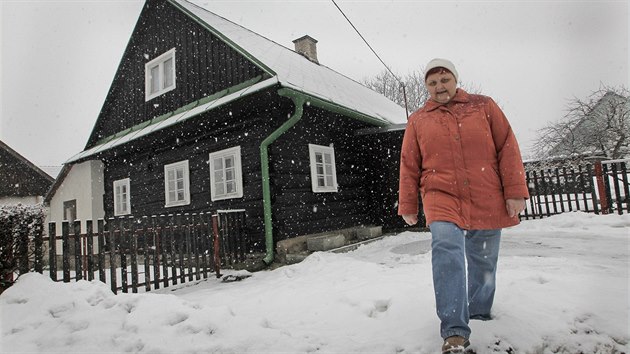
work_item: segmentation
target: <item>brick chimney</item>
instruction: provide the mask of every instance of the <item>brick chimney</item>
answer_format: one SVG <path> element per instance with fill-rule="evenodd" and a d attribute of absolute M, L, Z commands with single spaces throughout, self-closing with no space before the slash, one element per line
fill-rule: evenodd
<path fill-rule="evenodd" d="M 295 46 L 295 51 L 300 54 L 304 56 L 308 59 L 314 62 L 319 64 L 317 57 L 317 50 L 316 46 L 317 40 L 307 35 L 304 36 L 292 41 Z"/>

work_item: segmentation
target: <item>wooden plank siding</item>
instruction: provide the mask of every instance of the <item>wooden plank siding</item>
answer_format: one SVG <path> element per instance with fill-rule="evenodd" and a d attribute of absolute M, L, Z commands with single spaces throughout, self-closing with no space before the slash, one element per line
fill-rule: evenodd
<path fill-rule="evenodd" d="M 156 117 L 173 111 L 185 105 L 261 75 L 263 71 L 206 29 L 164 0 L 147 1 L 126 50 L 86 148 L 94 146 L 99 140 Z M 145 64 L 174 47 L 176 50 L 176 89 L 145 102 Z"/>
<path fill-rule="evenodd" d="M 16 197 L 39 196 L 44 196 L 52 184 L 54 179 L 48 175 L 25 158 L 7 145 L 0 141 L 0 197 Z"/>
<path fill-rule="evenodd" d="M 402 218 L 397 215 L 398 207 L 399 174 L 400 168 L 400 155 L 404 129 L 391 131 L 367 134 L 358 136 L 361 145 L 365 146 L 373 156 L 372 163 L 369 173 L 367 188 L 371 190 L 370 199 L 370 207 L 372 212 L 373 224 L 380 225 L 385 229 L 401 229 L 406 226 Z M 421 205 L 420 206 L 420 224 L 423 225 L 424 218 Z"/>
<path fill-rule="evenodd" d="M 260 157 L 259 144 L 286 119 L 287 113 L 294 109 L 288 99 L 281 99 L 276 94 L 274 102 L 268 92 L 259 92 L 248 99 L 207 112 L 183 123 L 136 140 L 111 151 L 101 157 L 105 165 L 105 188 L 104 205 L 107 218 L 113 216 L 113 181 L 130 177 L 131 209 L 132 215 L 158 215 L 174 213 L 189 213 L 221 209 L 247 209 L 247 223 L 251 230 L 252 237 L 260 248 L 264 247 L 262 196 Z M 223 200 L 212 202 L 210 194 L 210 174 L 208 162 L 210 153 L 233 147 L 241 145 L 241 157 L 244 194 L 242 198 Z M 164 165 L 185 160 L 189 160 L 190 204 L 176 207 L 165 207 L 164 176 Z"/>
<path fill-rule="evenodd" d="M 245 209 L 248 232 L 253 241 L 252 250 L 265 250 L 264 222 L 260 143 L 285 122 L 295 109 L 290 99 L 279 96 L 277 85 L 240 98 L 163 129 L 92 156 L 104 162 L 104 208 L 106 218 L 114 217 L 113 182 L 121 179 L 130 178 L 131 215 L 142 216 L 195 213 L 225 209 Z M 398 176 L 397 169 L 402 133 L 389 134 L 356 135 L 357 130 L 373 127 L 367 123 L 306 104 L 302 119 L 268 147 L 273 231 L 275 241 L 302 235 L 365 225 L 401 222 L 397 216 L 389 219 L 396 202 L 390 196 L 396 196 Z M 102 139 L 226 89 L 263 76 L 263 70 L 165 0 L 147 1 L 126 50 L 87 146 L 92 147 Z M 241 147 L 243 197 L 211 202 L 209 154 L 237 146 Z M 145 63 L 176 47 L 176 88 L 145 102 Z M 311 185 L 309 144 L 334 146 L 338 192 L 314 193 Z M 164 166 L 185 160 L 189 162 L 190 205 L 165 207 Z"/>
<path fill-rule="evenodd" d="M 368 200 L 370 191 L 366 188 L 367 181 L 366 169 L 370 169 L 366 163 L 364 147 L 357 144 L 353 132 L 358 129 L 365 128 L 367 124 L 315 108 L 306 106 L 304 112 L 304 116 L 297 124 L 278 139 L 269 149 L 270 155 L 271 192 L 273 209 L 274 236 L 277 240 L 308 234 L 334 230 L 358 225 L 371 223 Z M 337 181 L 339 186 L 338 192 L 326 193 L 313 193 L 311 185 L 309 152 L 308 143 L 326 146 L 333 144 L 335 156 Z"/>
<path fill-rule="evenodd" d="M 259 144 L 285 121 L 294 108 L 291 102 L 274 94 L 274 90 L 259 92 L 249 98 L 206 113 L 165 131 L 152 134 L 113 151 L 103 158 L 105 165 L 105 208 L 107 217 L 113 216 L 113 181 L 130 177 L 131 206 L 133 215 L 157 215 L 223 209 L 247 209 L 247 227 L 258 250 L 264 248 L 262 189 Z M 397 169 L 401 134 L 386 138 L 385 134 L 365 136 L 355 136 L 354 131 L 367 127 L 367 124 L 313 107 L 305 107 L 303 118 L 269 147 L 270 167 L 270 184 L 272 197 L 274 240 L 368 224 L 382 225 L 383 212 L 395 212 L 395 200 L 386 202 L 388 210 L 382 204 L 383 195 L 397 190 Z M 210 198 L 210 182 L 208 153 L 241 145 L 244 197 L 213 202 Z M 308 143 L 334 147 L 339 192 L 334 193 L 312 193 Z M 164 192 L 164 165 L 188 159 L 189 167 L 191 201 L 189 205 L 166 208 Z M 392 167 L 389 173 L 383 173 L 384 161 L 390 153 L 388 167 Z"/>

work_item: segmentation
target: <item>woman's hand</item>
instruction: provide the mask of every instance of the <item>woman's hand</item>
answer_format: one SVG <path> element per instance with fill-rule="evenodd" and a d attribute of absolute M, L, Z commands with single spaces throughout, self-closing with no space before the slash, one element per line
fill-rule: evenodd
<path fill-rule="evenodd" d="M 507 212 L 510 217 L 512 217 L 516 216 L 525 209 L 525 199 L 523 198 L 514 198 L 512 199 L 507 199 L 506 202 L 506 206 Z"/>
<path fill-rule="evenodd" d="M 402 216 L 405 222 L 409 225 L 414 225 L 418 223 L 418 218 L 417 214 L 404 214 Z"/>

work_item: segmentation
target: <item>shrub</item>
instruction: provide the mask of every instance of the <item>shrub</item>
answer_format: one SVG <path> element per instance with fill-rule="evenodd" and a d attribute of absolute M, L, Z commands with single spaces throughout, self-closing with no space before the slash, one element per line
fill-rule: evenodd
<path fill-rule="evenodd" d="M 33 240 L 36 233 L 42 233 L 45 220 L 45 211 L 42 205 L 19 205 L 0 205 L 0 291 L 9 287 L 15 280 L 14 274 L 20 275 L 31 271 L 33 263 L 34 247 Z"/>

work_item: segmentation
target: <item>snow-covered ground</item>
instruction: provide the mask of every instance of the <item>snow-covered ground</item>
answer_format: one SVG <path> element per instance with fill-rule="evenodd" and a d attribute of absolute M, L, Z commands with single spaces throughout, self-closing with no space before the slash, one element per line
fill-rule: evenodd
<path fill-rule="evenodd" d="M 241 282 L 225 283 L 212 279 L 144 294 L 112 294 L 107 285 L 98 282 L 56 283 L 38 273 L 22 276 L 15 285 L 0 296 L 1 353 L 32 352 L 256 353 L 437 353 L 441 345 L 432 289 L 429 233 L 406 232 L 365 245 L 348 254 L 316 253 L 299 264 L 256 273 Z M 504 231 L 499 268 L 493 322 L 472 321 L 472 346 L 479 353 L 630 353 L 629 292 L 630 214 L 601 216 L 576 212 L 539 220 L 524 221 L 521 225 Z"/>

